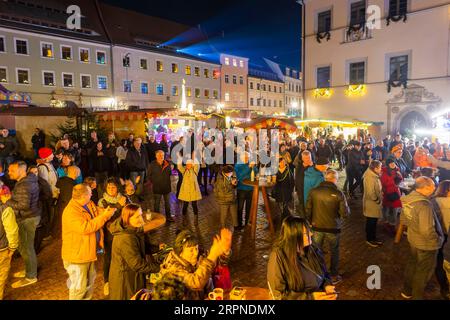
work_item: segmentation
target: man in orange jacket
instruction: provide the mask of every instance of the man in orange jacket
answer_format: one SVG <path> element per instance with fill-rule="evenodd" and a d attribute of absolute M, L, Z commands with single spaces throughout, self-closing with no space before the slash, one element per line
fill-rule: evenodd
<path fill-rule="evenodd" d="M 96 277 L 95 262 L 97 259 L 97 248 L 103 246 L 103 237 L 102 228 L 107 221 L 111 218 L 116 209 L 112 208 L 100 209 L 90 200 L 92 195 L 90 187 L 80 183 L 73 188 L 72 198 L 63 212 L 62 219 L 62 258 L 64 263 L 64 267 L 69 275 L 68 287 L 70 300 L 91 300 L 93 292 L 95 277 Z"/>

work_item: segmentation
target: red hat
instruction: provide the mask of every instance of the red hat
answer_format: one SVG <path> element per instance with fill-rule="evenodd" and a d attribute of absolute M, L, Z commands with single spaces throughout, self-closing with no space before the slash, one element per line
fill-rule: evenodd
<path fill-rule="evenodd" d="M 41 159 L 45 159 L 51 156 L 53 153 L 52 149 L 44 147 L 45 148 L 40 148 L 38 152 L 38 154 L 40 158 Z"/>

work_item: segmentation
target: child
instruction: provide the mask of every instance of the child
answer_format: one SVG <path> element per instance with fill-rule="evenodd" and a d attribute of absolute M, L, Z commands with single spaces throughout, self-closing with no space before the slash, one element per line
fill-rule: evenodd
<path fill-rule="evenodd" d="M 238 228 L 237 209 L 237 199 L 236 194 L 237 180 L 236 175 L 232 166 L 226 164 L 221 171 L 214 186 L 214 193 L 217 201 L 219 205 L 221 226 L 224 227 L 229 214 L 231 216 L 234 228 Z"/>
<path fill-rule="evenodd" d="M 95 178 L 93 177 L 86 177 L 83 182 L 84 184 L 88 185 L 91 189 L 92 194 L 91 199 L 97 206 L 99 199 L 97 187 L 97 183 Z"/>
<path fill-rule="evenodd" d="M 142 198 L 135 194 L 136 190 L 135 186 L 132 182 L 131 180 L 126 180 L 124 183 L 124 194 L 127 199 L 127 204 L 133 203 L 135 204 L 139 204 L 142 202 Z"/>

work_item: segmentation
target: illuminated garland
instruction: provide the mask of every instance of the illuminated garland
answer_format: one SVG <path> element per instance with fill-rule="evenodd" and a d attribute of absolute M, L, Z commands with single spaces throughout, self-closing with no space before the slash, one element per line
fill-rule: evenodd
<path fill-rule="evenodd" d="M 364 96 L 367 92 L 367 86 L 363 84 L 359 84 L 361 85 L 349 85 L 347 89 L 345 90 L 345 94 L 349 97 L 357 97 Z"/>
<path fill-rule="evenodd" d="M 327 88 L 318 88 L 314 90 L 313 94 L 314 98 L 327 98 L 331 97 L 333 93 L 331 89 Z"/>

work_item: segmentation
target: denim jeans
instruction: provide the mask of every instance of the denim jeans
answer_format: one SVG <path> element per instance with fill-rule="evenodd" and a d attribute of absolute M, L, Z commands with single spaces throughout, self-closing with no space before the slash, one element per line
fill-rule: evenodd
<path fill-rule="evenodd" d="M 154 210 L 156 212 L 160 213 L 160 202 L 162 197 L 164 201 L 165 210 L 165 214 L 167 217 L 171 216 L 171 211 L 169 197 L 170 194 L 163 194 L 165 195 L 157 194 L 153 194 Z"/>
<path fill-rule="evenodd" d="M 403 289 L 403 293 L 407 295 L 411 295 L 414 300 L 422 300 L 424 291 L 427 284 L 431 278 L 435 270 L 438 250 L 421 250 L 411 246 L 410 249 L 410 255 L 405 270 L 405 276 Z"/>
<path fill-rule="evenodd" d="M 31 279 L 37 278 L 37 258 L 34 245 L 35 236 L 36 228 L 39 224 L 40 220 L 40 216 L 36 217 L 33 217 L 18 221 L 19 231 L 19 247 L 18 249 L 24 261 L 25 266 L 26 278 Z"/>
<path fill-rule="evenodd" d="M 238 222 L 238 226 L 242 226 L 244 205 L 245 205 L 245 225 L 247 225 L 249 221 L 252 202 L 253 190 L 237 190 L 238 205 L 237 214 Z"/>
<path fill-rule="evenodd" d="M 64 267 L 69 275 L 69 279 L 67 281 L 67 286 L 69 290 L 69 300 L 90 300 L 92 297 L 94 289 L 94 284 L 96 276 L 95 262 L 91 262 L 80 264 L 75 264 L 65 261 L 64 262 Z"/>
<path fill-rule="evenodd" d="M 132 182 L 136 187 L 136 195 L 141 195 L 143 191 L 143 186 L 145 174 L 145 171 L 133 171 L 131 172 L 130 173 L 130 179 Z M 139 175 L 140 177 L 139 183 L 136 184 L 136 180 Z"/>
<path fill-rule="evenodd" d="M 313 243 L 323 251 L 324 242 L 329 242 L 329 247 L 331 254 L 331 265 L 329 269 L 331 276 L 338 276 L 339 256 L 339 250 L 340 234 L 336 234 L 332 233 L 314 231 L 313 236 Z"/>
<path fill-rule="evenodd" d="M 397 208 L 383 207 L 382 212 L 384 221 L 390 224 L 391 225 L 395 226 L 397 225 L 398 215 L 401 209 L 402 208 Z"/>

